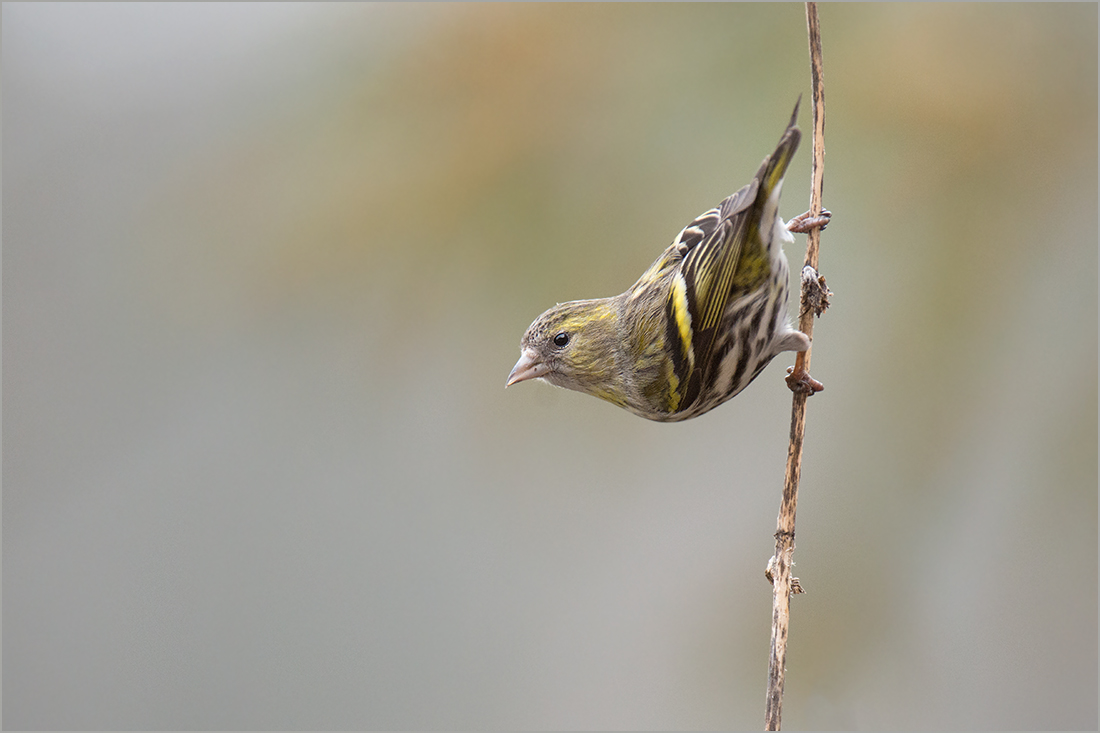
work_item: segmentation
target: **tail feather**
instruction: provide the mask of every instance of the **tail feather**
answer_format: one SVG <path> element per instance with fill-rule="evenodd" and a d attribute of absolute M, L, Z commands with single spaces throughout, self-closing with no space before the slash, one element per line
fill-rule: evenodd
<path fill-rule="evenodd" d="M 772 192 L 782 181 L 789 163 L 793 157 L 800 143 L 801 133 L 797 125 L 797 118 L 801 99 L 800 95 L 795 107 L 790 121 L 775 150 L 762 164 L 756 177 L 759 182 L 757 193 L 757 202 L 760 206 L 770 198 Z"/>

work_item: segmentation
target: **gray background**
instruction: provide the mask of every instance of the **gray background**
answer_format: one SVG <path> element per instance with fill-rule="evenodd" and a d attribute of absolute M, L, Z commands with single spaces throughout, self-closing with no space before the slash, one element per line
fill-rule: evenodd
<path fill-rule="evenodd" d="M 762 575 L 771 550 L 790 420 L 783 355 L 733 403 L 684 425 L 654 425 L 597 400 L 534 383 L 502 388 L 527 323 L 552 303 L 625 290 L 686 222 L 748 181 L 810 83 L 801 5 L 606 6 L 3 5 L 3 725 L 8 728 L 759 728 L 763 715 L 771 592 Z M 795 562 L 809 594 L 795 599 L 784 722 L 788 728 L 1096 728 L 1097 715 L 1097 7 L 1089 5 L 822 6 L 828 105 L 826 203 L 837 215 L 823 239 L 822 265 L 836 303 L 817 327 L 813 373 L 827 388 L 811 400 Z M 808 207 L 808 142 L 788 174 L 783 211 L 788 218 Z"/>

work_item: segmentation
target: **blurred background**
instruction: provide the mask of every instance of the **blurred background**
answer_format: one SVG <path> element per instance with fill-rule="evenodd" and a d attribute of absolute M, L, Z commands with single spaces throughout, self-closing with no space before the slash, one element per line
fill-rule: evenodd
<path fill-rule="evenodd" d="M 737 400 L 687 424 L 653 424 L 592 398 L 533 382 L 503 389 L 527 324 L 554 302 L 621 293 L 691 219 L 746 183 L 778 139 L 800 93 L 805 141 L 788 176 L 782 213 L 789 218 L 809 207 L 809 66 L 802 5 L 434 5 L 3 5 L 3 724 L 5 728 L 761 728 L 772 595 L 762 573 L 772 552 L 791 414 L 783 354 Z M 985 5 L 823 5 L 827 114 L 825 203 L 835 214 L 820 255 L 835 305 L 817 324 L 812 372 L 827 388 L 810 403 L 795 561 L 807 594 L 794 599 L 783 724 L 789 728 L 1095 728 L 1097 724 L 1097 5 Z M 805 250 L 802 236 L 787 252 L 797 272 Z"/>

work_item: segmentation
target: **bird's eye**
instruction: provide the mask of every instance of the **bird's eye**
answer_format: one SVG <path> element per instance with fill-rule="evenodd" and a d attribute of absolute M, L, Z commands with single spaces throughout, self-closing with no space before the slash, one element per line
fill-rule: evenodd
<path fill-rule="evenodd" d="M 566 346 L 569 341 L 569 334 L 565 332 L 561 332 L 553 337 L 553 342 L 556 346 L 560 348 Z"/>

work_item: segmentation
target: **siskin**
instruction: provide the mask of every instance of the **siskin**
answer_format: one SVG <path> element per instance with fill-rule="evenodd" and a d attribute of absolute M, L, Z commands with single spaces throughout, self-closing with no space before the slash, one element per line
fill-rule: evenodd
<path fill-rule="evenodd" d="M 670 422 L 689 419 L 707 412 L 741 392 L 779 352 L 808 350 L 810 338 L 790 325 L 788 315 L 788 264 L 781 245 L 794 241 L 778 212 L 783 177 L 800 141 L 798 105 L 774 152 L 763 162 L 752 182 L 691 222 L 631 288 L 616 297 L 560 303 L 537 318 L 522 337 L 520 356 L 505 385 L 540 378 L 552 384 L 596 396 L 651 420 Z"/>

